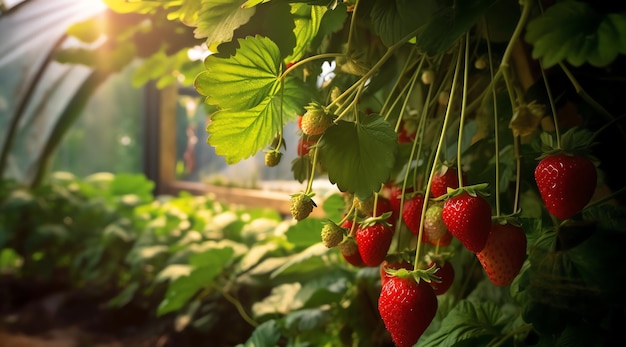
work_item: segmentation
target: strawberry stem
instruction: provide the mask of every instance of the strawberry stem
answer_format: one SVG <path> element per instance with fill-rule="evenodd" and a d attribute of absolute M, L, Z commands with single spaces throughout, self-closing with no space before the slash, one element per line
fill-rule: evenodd
<path fill-rule="evenodd" d="M 443 124 L 434 159 L 434 162 L 438 160 L 440 156 L 445 138 L 451 111 L 454 98 L 459 75 L 460 65 L 463 49 L 459 47 L 455 66 L 449 101 L 445 112 Z M 420 258 L 419 258 L 422 239 L 425 215 L 422 212 L 419 231 L 417 237 L 417 242 L 415 254 L 414 267 L 415 269 L 419 268 L 419 264 Z M 429 198 L 429 194 L 432 183 L 432 178 L 435 174 L 436 169 L 436 165 L 432 165 L 427 185 L 424 194 L 424 204 L 423 211 L 425 211 Z"/>
<path fill-rule="evenodd" d="M 463 84 L 462 99 L 460 116 L 459 133 L 457 143 L 457 171 L 458 177 L 459 187 L 463 187 L 463 181 L 462 174 L 463 172 L 461 162 L 463 131 L 466 115 L 467 95 L 469 68 L 469 32 L 467 32 L 465 39 L 464 71 Z"/>

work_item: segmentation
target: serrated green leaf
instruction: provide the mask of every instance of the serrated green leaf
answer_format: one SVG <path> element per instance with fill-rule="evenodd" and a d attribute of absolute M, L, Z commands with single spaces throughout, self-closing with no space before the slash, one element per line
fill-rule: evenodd
<path fill-rule="evenodd" d="M 238 111 L 251 109 L 258 106 L 265 100 L 276 93 L 280 83 L 278 79 L 281 60 L 281 55 L 278 46 L 267 37 L 257 36 L 239 40 L 240 47 L 234 56 L 223 58 L 213 55 L 209 56 L 205 61 L 206 70 L 199 74 L 194 82 L 196 90 L 201 94 L 206 96 L 206 103 L 216 105 L 225 110 Z"/>
<path fill-rule="evenodd" d="M 312 6 L 300 3 L 291 5 L 291 11 L 294 16 L 295 27 L 294 31 L 296 38 L 296 45 L 293 49 L 293 52 L 285 58 L 285 61 L 290 62 L 294 62 L 298 60 L 302 57 L 317 34 L 324 14 L 327 10 L 327 7 L 323 6 Z"/>
<path fill-rule="evenodd" d="M 445 52 L 449 48 L 471 28 L 474 26 L 496 0 L 477 0 L 475 1 L 465 1 L 457 2 L 452 6 L 445 7 L 433 14 L 430 21 L 419 34 L 417 41 L 417 46 L 430 55 L 434 55 Z"/>
<path fill-rule="evenodd" d="M 211 117 L 211 122 L 207 128 L 209 134 L 208 143 L 216 148 L 216 153 L 225 157 L 227 164 L 234 164 L 255 154 L 270 144 L 281 127 L 286 123 L 295 119 L 298 107 L 303 103 L 303 98 L 308 97 L 298 86 L 298 81 L 288 77 L 284 87 L 284 92 L 267 98 L 254 108 L 240 111 L 224 110 L 214 113 Z"/>
<path fill-rule="evenodd" d="M 626 53 L 626 13 L 603 14 L 598 12 L 594 6 L 589 3 L 581 1 L 562 1 L 550 6 L 542 16 L 536 18 L 528 23 L 525 39 L 533 46 L 532 57 L 542 61 L 544 68 L 548 68 L 565 60 L 576 67 L 586 63 L 600 67 L 610 64 L 620 54 Z"/>
<path fill-rule="evenodd" d="M 319 158 L 322 165 L 328 172 L 328 176 L 331 183 L 336 183 L 340 191 L 354 193 L 360 200 L 365 200 L 381 188 L 382 184 L 388 181 L 395 162 L 395 157 L 398 147 L 397 136 L 391 125 L 382 118 L 375 116 L 364 118 L 359 124 L 341 121 L 335 126 L 330 127 L 325 133 L 319 145 Z"/>
<path fill-rule="evenodd" d="M 456 346 L 465 341 L 487 338 L 487 341 L 494 337 L 499 336 L 503 325 L 503 314 L 498 306 L 490 302 L 483 302 L 481 303 L 468 300 L 462 300 L 455 308 L 454 307 L 442 321 L 441 325 L 437 331 L 430 335 L 426 336 L 419 342 L 418 346 L 423 347 L 449 347 Z"/>
<path fill-rule="evenodd" d="M 428 22 L 432 15 L 439 6 L 437 1 L 432 0 L 424 1 L 402 0 L 393 0 L 391 1 L 379 1 L 375 2 L 370 13 L 373 29 L 381 38 L 386 46 L 390 46 L 398 42 L 398 41 Z"/>
<path fill-rule="evenodd" d="M 242 25 L 248 22 L 254 14 L 256 10 L 254 7 L 250 8 L 241 8 L 245 1 L 217 0 L 211 1 L 202 1 L 202 7 L 198 13 L 197 25 L 194 34 L 196 38 L 206 38 L 206 44 L 211 51 L 217 51 L 216 48 L 220 43 L 232 40 L 234 31 Z"/>

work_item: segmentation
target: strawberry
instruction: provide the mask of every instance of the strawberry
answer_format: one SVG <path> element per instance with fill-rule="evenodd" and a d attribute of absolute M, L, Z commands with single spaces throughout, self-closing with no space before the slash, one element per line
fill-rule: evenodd
<path fill-rule="evenodd" d="M 343 257 L 346 261 L 354 266 L 359 267 L 364 267 L 365 265 L 358 248 L 356 240 L 353 236 L 347 236 L 338 246 Z"/>
<path fill-rule="evenodd" d="M 382 288 L 378 301 L 378 309 L 381 317 L 386 328 L 389 332 L 394 343 L 399 347 L 409 347 L 414 345 L 419 339 L 431 323 L 435 316 L 438 306 L 437 298 L 432 287 L 425 280 L 416 280 L 412 277 L 403 278 L 395 276 L 391 276 Z"/>
<path fill-rule="evenodd" d="M 445 236 L 448 231 L 444 222 L 442 218 L 443 203 L 435 203 L 428 206 L 424 218 L 424 237 L 431 241 L 435 242 Z"/>
<path fill-rule="evenodd" d="M 317 103 L 311 103 L 305 107 L 307 111 L 304 114 L 301 121 L 301 129 L 304 134 L 311 136 L 320 135 L 325 132 L 325 130 L 333 124 L 333 119 L 331 115 L 324 109 L 324 107 Z"/>
<path fill-rule="evenodd" d="M 413 234 L 418 235 L 423 207 L 424 201 L 424 197 L 421 193 L 417 193 L 410 198 L 405 200 L 403 209 L 402 214 L 403 220 L 409 229 Z"/>
<path fill-rule="evenodd" d="M 298 129 L 302 130 L 302 121 L 303 115 L 298 115 L 297 119 L 297 123 Z"/>
<path fill-rule="evenodd" d="M 405 260 L 401 260 L 395 261 L 390 262 L 385 260 L 380 264 L 380 269 L 381 285 L 384 286 L 388 279 L 392 277 L 386 270 L 388 269 L 392 269 L 396 270 L 401 269 L 413 270 L 413 264 Z"/>
<path fill-rule="evenodd" d="M 527 242 L 526 236 L 522 228 L 512 224 L 508 224 L 493 223 L 489 235 L 486 245 L 482 251 L 475 253 L 477 257 L 493 284 L 497 286 L 508 286 L 518 274 L 526 258 Z"/>
<path fill-rule="evenodd" d="M 328 248 L 332 248 L 338 245 L 343 241 L 345 230 L 335 223 L 331 221 L 329 221 L 322 226 L 321 235 L 322 243 Z"/>
<path fill-rule="evenodd" d="M 264 162 L 265 160 L 265 165 L 269 167 L 273 167 L 277 166 L 280 162 L 282 155 L 282 153 L 274 150 L 275 151 L 269 151 L 265 153 Z"/>
<path fill-rule="evenodd" d="M 291 195 L 290 202 L 290 211 L 293 218 L 299 221 L 308 217 L 316 205 L 312 199 L 310 194 L 306 194 L 303 192 Z"/>
<path fill-rule="evenodd" d="M 445 247 L 449 246 L 451 243 L 453 235 L 448 231 L 446 231 L 446 232 L 442 237 L 438 239 L 432 240 L 429 238 L 427 233 L 424 233 L 422 237 L 422 241 L 430 244 L 434 246 Z"/>
<path fill-rule="evenodd" d="M 393 231 L 387 223 L 379 221 L 377 221 L 372 224 L 367 224 L 358 229 L 356 233 L 356 240 L 359 252 L 365 265 L 371 267 L 378 266 L 382 263 L 386 256 L 392 241 L 393 235 Z"/>
<path fill-rule="evenodd" d="M 534 171 L 534 175 L 539 192 L 548 212 L 555 217 L 562 220 L 570 218 L 582 210 L 591 199 L 595 190 L 597 181 L 597 173 L 594 164 L 586 157 L 578 155 L 571 155 L 561 153 L 548 156 L 540 160 Z"/>
<path fill-rule="evenodd" d="M 440 169 L 433 175 L 431 182 L 431 192 L 432 198 L 437 198 L 447 193 L 447 188 L 455 189 L 459 187 L 458 172 L 456 168 L 445 165 L 442 165 Z M 463 185 L 467 185 L 467 178 L 465 173 L 462 174 Z"/>
<path fill-rule="evenodd" d="M 298 156 L 301 156 L 308 155 L 312 146 L 316 144 L 316 140 L 307 139 L 300 137 L 298 140 L 297 152 Z"/>
<path fill-rule="evenodd" d="M 389 202 L 390 208 L 392 212 L 392 216 L 391 218 L 394 222 L 394 223 L 398 221 L 399 216 L 401 215 L 400 211 L 402 194 L 402 187 L 395 185 L 391 185 L 389 189 Z M 405 190 L 406 194 L 410 193 L 414 190 L 410 187 Z"/>
<path fill-rule="evenodd" d="M 440 282 L 436 282 L 434 281 L 430 283 L 436 295 L 441 295 L 447 292 L 452 285 L 455 277 L 455 273 L 454 269 L 452 265 L 449 261 L 441 260 L 437 260 L 435 261 L 431 261 L 428 266 L 430 267 L 435 265 L 438 267 L 438 271 L 434 274 L 440 278 Z"/>
<path fill-rule="evenodd" d="M 485 246 L 491 225 L 491 208 L 488 202 L 482 196 L 475 194 L 471 194 L 464 190 L 457 195 L 449 197 L 445 202 L 442 211 L 442 218 L 446 226 L 451 234 L 460 240 L 463 245 L 469 250 L 475 253 L 480 252 Z"/>

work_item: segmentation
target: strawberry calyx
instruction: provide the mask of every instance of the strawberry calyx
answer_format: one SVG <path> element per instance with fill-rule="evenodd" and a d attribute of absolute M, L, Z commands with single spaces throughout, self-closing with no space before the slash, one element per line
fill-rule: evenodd
<path fill-rule="evenodd" d="M 391 228 L 391 224 L 387 221 L 391 216 L 393 212 L 389 211 L 377 216 L 368 217 L 359 223 L 362 227 L 366 227 L 371 226 L 377 224 L 383 224 Z"/>
<path fill-rule="evenodd" d="M 477 197 L 475 196 L 487 197 L 490 195 L 488 189 L 489 186 L 487 182 L 473 185 L 460 187 L 455 189 L 449 188 L 448 189 L 447 193 L 440 196 L 431 200 L 436 201 L 441 201 L 446 200 L 452 197 L 460 195 L 466 193 L 472 196 Z"/>
<path fill-rule="evenodd" d="M 417 283 L 420 283 L 420 281 L 424 281 L 428 283 L 436 282 L 437 283 L 441 281 L 441 278 L 435 274 L 438 270 L 438 265 L 434 264 L 426 269 L 419 269 L 409 270 L 402 268 L 398 269 L 394 269 L 386 268 L 385 272 L 391 276 L 407 279 L 411 279 Z"/>
<path fill-rule="evenodd" d="M 560 144 L 556 142 L 555 138 L 549 132 L 544 132 L 540 134 L 540 149 L 542 154 L 537 157 L 536 160 L 540 160 L 553 155 L 562 154 L 572 156 L 583 156 L 588 157 L 597 167 L 598 160 L 592 156 L 590 154 L 589 148 L 595 145 L 593 141 L 593 135 L 590 130 L 576 127 L 571 128 L 561 135 Z"/>

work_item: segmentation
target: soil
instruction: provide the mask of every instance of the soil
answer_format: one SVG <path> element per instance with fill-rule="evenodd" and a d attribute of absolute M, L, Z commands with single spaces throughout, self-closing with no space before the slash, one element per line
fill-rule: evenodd
<path fill-rule="evenodd" d="M 46 285 L 19 282 L 14 279 L 0 278 L 0 347 L 166 347 L 187 345 L 176 341 L 176 336 L 172 332 L 171 319 L 156 319 L 149 310 L 130 306 L 119 309 L 104 308 L 103 304 L 106 300 L 73 291 L 68 291 Z"/>

